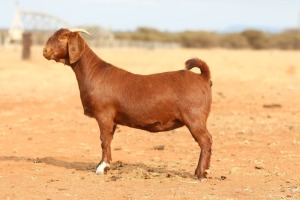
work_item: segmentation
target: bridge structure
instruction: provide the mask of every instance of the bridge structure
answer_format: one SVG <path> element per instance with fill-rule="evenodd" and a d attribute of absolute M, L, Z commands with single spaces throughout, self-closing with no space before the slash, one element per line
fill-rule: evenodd
<path fill-rule="evenodd" d="M 33 44 L 44 44 L 48 37 L 56 30 L 63 27 L 67 27 L 71 28 L 73 26 L 68 22 L 58 17 L 53 15 L 41 12 L 35 11 L 21 10 L 17 8 L 14 15 L 12 22 L 9 28 L 7 37 L 6 38 L 6 43 L 21 43 L 23 39 L 23 35 L 27 33 L 31 34 Z M 86 26 L 80 28 L 84 28 L 92 34 L 93 38 L 87 38 L 92 44 L 101 45 L 107 46 L 108 43 L 114 43 L 114 35 L 109 29 L 105 29 L 101 27 L 97 26 Z"/>
<path fill-rule="evenodd" d="M 70 27 L 70 23 L 56 16 L 45 13 L 34 11 L 32 11 L 20 10 L 20 16 L 23 23 L 24 29 L 24 30 L 37 31 L 35 30 L 44 31 L 50 31 L 58 29 L 60 27 Z"/>
<path fill-rule="evenodd" d="M 21 42 L 23 33 L 25 33 L 32 32 L 30 33 L 39 32 L 45 32 L 43 33 L 50 32 L 56 30 L 61 27 L 70 27 L 70 23 L 58 17 L 45 13 L 34 11 L 22 10 L 16 9 L 15 12 L 13 19 L 8 31 L 9 40 L 12 42 Z"/>

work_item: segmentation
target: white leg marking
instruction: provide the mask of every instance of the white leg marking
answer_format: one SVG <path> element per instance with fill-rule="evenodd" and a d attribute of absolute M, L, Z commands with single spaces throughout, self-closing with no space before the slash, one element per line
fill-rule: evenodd
<path fill-rule="evenodd" d="M 106 167 L 109 167 L 111 165 L 109 163 L 103 162 L 97 167 L 96 172 L 97 175 L 102 174 L 104 174 L 105 171 L 104 171 Z"/>

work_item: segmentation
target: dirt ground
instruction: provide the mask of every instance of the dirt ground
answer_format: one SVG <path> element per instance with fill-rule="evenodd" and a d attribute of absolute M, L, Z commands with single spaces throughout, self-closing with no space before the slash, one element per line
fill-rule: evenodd
<path fill-rule="evenodd" d="M 199 57 L 206 61 L 211 68 L 213 84 L 213 100 L 211 113 L 208 123 L 208 128 L 213 137 L 213 151 L 209 178 L 203 182 L 197 181 L 193 176 L 200 150 L 186 128 L 181 128 L 174 131 L 159 133 L 152 133 L 120 126 L 117 130 L 112 145 L 113 164 L 107 175 L 98 175 L 94 173 L 101 156 L 98 125 L 95 120 L 83 115 L 77 83 L 73 72 L 68 66 L 45 60 L 42 56 L 42 47 L 32 48 L 32 59 L 28 61 L 21 61 L 21 47 L 0 47 L 0 199 L 119 199 L 161 199 L 165 200 L 184 199 L 300 199 L 300 54 L 296 51 L 283 51 L 273 50 L 257 51 L 245 50 L 241 51 L 214 49 L 208 50 L 166 49 L 156 50 L 134 49 L 97 49 L 97 53 L 103 59 L 132 72 L 146 74 L 165 71 L 182 69 L 186 60 L 192 57 Z"/>

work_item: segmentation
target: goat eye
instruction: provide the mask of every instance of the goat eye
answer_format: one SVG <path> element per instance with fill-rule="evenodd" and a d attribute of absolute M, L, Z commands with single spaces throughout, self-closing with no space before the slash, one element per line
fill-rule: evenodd
<path fill-rule="evenodd" d="M 62 38 L 57 39 L 61 42 L 67 39 L 64 37 Z"/>

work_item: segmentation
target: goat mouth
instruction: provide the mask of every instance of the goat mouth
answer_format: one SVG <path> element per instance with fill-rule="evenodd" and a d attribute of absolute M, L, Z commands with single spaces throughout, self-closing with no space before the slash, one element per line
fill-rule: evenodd
<path fill-rule="evenodd" d="M 52 59 L 55 60 L 57 62 L 65 63 L 64 62 L 66 61 L 63 59 L 55 58 L 57 59 Z"/>
<path fill-rule="evenodd" d="M 46 52 L 43 52 L 44 59 L 45 58 L 48 60 L 55 60 L 57 62 L 61 59 L 58 58 L 50 52 L 48 51 L 44 51 Z"/>
<path fill-rule="evenodd" d="M 59 62 L 65 64 L 65 59 L 57 58 L 56 58 L 52 56 L 44 55 L 44 57 L 48 60 L 54 60 L 55 62 Z"/>
<path fill-rule="evenodd" d="M 45 59 L 50 60 L 51 59 L 50 56 L 46 55 L 48 54 L 43 54 L 44 58 L 47 58 Z"/>

